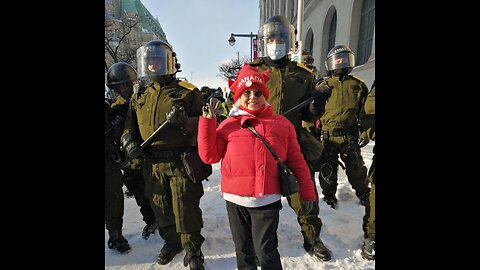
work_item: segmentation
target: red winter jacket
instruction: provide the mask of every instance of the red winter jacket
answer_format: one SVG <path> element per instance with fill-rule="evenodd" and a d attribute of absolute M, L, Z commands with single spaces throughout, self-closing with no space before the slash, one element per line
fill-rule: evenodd
<path fill-rule="evenodd" d="M 298 179 L 300 197 L 304 200 L 315 201 L 316 197 L 312 180 L 310 178 L 310 173 L 299 147 L 294 127 L 288 119 L 280 115 L 272 115 L 272 107 L 268 104 L 263 111 L 256 117 L 250 114 L 244 115 L 232 116 L 221 122 L 217 129 L 215 118 L 208 119 L 203 116 L 199 117 L 198 134 L 198 149 L 200 157 L 205 163 L 214 164 L 222 160 L 221 167 L 221 191 L 242 196 L 262 197 L 266 194 L 280 194 L 278 171 L 275 159 L 264 144 L 247 127 L 241 128 L 241 126 L 247 119 L 251 126 L 270 143 L 281 160 L 286 160 L 287 165 Z"/>

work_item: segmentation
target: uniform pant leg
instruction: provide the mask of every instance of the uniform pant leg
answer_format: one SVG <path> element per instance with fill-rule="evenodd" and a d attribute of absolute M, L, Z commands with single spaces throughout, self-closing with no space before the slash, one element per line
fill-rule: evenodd
<path fill-rule="evenodd" d="M 368 178 L 371 185 L 370 191 L 369 204 L 365 208 L 365 214 L 363 217 L 363 221 L 362 225 L 363 233 L 365 238 L 371 238 L 375 239 L 375 155 L 372 164 L 368 172 Z"/>
<path fill-rule="evenodd" d="M 155 224 L 155 215 L 152 208 L 149 200 L 145 194 L 145 183 L 142 172 L 141 170 L 135 170 L 131 172 L 132 180 L 134 184 L 134 188 L 133 191 L 135 200 L 137 204 L 140 208 L 140 213 L 141 211 L 143 221 L 147 224 Z"/>
<path fill-rule="evenodd" d="M 171 244 L 177 243 L 181 241 L 184 248 L 189 253 L 199 251 L 205 239 L 200 233 L 203 227 L 202 212 L 200 208 L 200 199 L 204 193 L 202 183 L 194 183 L 188 177 L 184 170 L 183 164 L 179 158 L 175 158 L 152 164 L 152 177 L 153 181 L 150 183 L 145 176 L 145 181 L 146 194 L 151 194 L 146 197 L 151 197 L 152 207 L 155 213 L 156 224 L 162 237 L 167 242 Z"/>
<path fill-rule="evenodd" d="M 373 159 L 369 172 L 369 180 L 371 184 L 371 188 L 369 200 L 369 205 L 370 211 L 368 216 L 367 231 L 367 236 L 371 238 L 375 238 L 375 157 L 374 155 Z"/>
<path fill-rule="evenodd" d="M 364 163 L 361 153 L 360 147 L 357 145 L 351 146 L 347 142 L 341 145 L 341 157 L 345 164 L 346 169 L 346 173 L 348 180 L 352 187 L 355 191 L 357 197 L 362 197 L 370 193 L 370 189 L 368 186 L 367 169 Z"/>
<path fill-rule="evenodd" d="M 173 244 L 180 243 L 180 235 L 176 232 L 175 219 L 173 211 L 172 200 L 173 200 L 170 185 L 171 167 L 169 162 L 152 162 L 147 159 L 144 163 L 144 173 L 143 173 L 145 184 L 145 194 L 149 201 L 155 216 L 156 224 L 160 235 L 166 243 Z"/>
<path fill-rule="evenodd" d="M 322 189 L 322 194 L 326 197 L 335 197 L 337 189 L 338 181 L 338 163 L 339 151 L 336 146 L 337 142 L 325 139 L 323 142 L 324 146 L 324 149 L 322 153 L 319 171 L 319 183 Z"/>
<path fill-rule="evenodd" d="M 311 211 L 308 215 L 299 216 L 300 211 L 302 206 L 300 197 L 299 193 L 295 193 L 287 197 L 287 201 L 289 205 L 295 212 L 297 216 L 297 220 L 301 228 L 302 235 L 308 239 L 312 240 L 316 238 L 320 235 L 321 228 L 322 226 L 322 222 L 319 216 L 319 212 L 318 193 L 315 181 L 314 175 L 313 166 L 308 160 L 306 163 L 310 170 L 310 178 L 314 185 L 314 189 L 317 200 L 314 202 L 313 207 Z"/>
<path fill-rule="evenodd" d="M 192 253 L 200 250 L 205 239 L 201 234 L 201 230 L 203 227 L 202 211 L 200 207 L 200 200 L 204 193 L 202 182 L 195 183 L 187 176 L 182 162 L 179 160 L 171 163 L 173 174 L 170 184 L 173 197 L 173 210 L 175 218 L 176 230 L 181 236 L 182 244 L 187 253 Z"/>
<path fill-rule="evenodd" d="M 105 158 L 105 221 L 106 229 L 110 231 L 113 230 L 121 230 L 122 228 L 124 210 L 123 183 L 123 176 L 121 173 L 119 164 L 114 162 L 109 158 Z"/>
<path fill-rule="evenodd" d="M 368 217 L 367 228 L 366 226 L 367 236 L 370 238 L 375 238 L 375 184 L 372 184 L 371 189 L 369 200 L 369 207 L 370 209 Z"/>

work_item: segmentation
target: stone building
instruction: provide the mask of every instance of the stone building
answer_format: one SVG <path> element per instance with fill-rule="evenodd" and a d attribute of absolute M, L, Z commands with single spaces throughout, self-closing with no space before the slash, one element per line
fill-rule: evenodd
<path fill-rule="evenodd" d="M 136 49 L 149 41 L 156 39 L 164 40 L 168 43 L 166 36 L 157 18 L 154 18 L 152 14 L 147 10 L 140 0 L 105 0 L 105 42 L 108 42 L 112 48 L 116 48 L 120 44 L 119 52 L 118 53 L 119 57 L 118 61 L 124 61 L 129 63 L 136 67 L 135 56 Z M 106 44 L 105 55 L 105 62 L 106 70 L 114 61 L 108 52 Z M 125 37 L 122 41 L 121 39 L 125 34 Z"/>
<path fill-rule="evenodd" d="M 328 51 L 336 45 L 346 45 L 355 53 L 356 59 L 356 66 L 352 72 L 353 75 L 357 75 L 365 80 L 366 84 L 370 88 L 375 78 L 375 0 L 303 0 L 304 6 L 302 34 L 301 38 L 303 50 L 313 56 L 314 60 L 313 66 L 316 66 L 321 76 L 326 76 L 325 61 Z M 296 28 L 297 20 L 298 0 L 259 0 L 260 15 L 259 28 L 270 17 L 276 15 L 281 15 L 286 17 Z"/>

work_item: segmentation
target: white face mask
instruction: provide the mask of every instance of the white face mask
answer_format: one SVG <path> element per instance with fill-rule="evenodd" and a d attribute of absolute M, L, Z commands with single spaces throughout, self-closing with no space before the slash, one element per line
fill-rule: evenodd
<path fill-rule="evenodd" d="M 273 44 L 267 44 L 267 53 L 269 57 L 273 60 L 277 60 L 280 59 L 286 55 L 286 48 L 285 44 L 279 44 L 275 43 Z"/>

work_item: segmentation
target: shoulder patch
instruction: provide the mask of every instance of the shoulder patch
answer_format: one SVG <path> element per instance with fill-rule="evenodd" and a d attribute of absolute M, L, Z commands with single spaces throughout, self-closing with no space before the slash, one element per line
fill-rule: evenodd
<path fill-rule="evenodd" d="M 304 64 L 297 62 L 296 65 L 301 68 L 309 72 L 309 73 L 313 73 L 313 71 L 309 68 L 304 65 Z"/>
<path fill-rule="evenodd" d="M 363 83 L 364 83 L 366 82 L 362 79 L 356 76 L 352 75 L 352 77 L 359 81 Z"/>
<path fill-rule="evenodd" d="M 182 86 L 182 87 L 187 89 L 191 91 L 192 91 L 196 88 L 197 88 L 196 86 L 188 82 L 184 81 L 179 81 L 178 85 Z"/>

